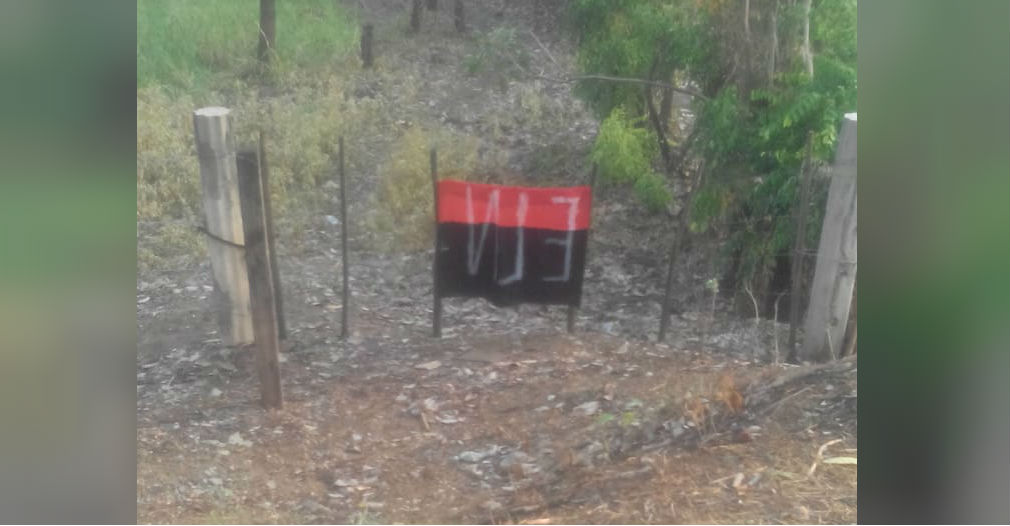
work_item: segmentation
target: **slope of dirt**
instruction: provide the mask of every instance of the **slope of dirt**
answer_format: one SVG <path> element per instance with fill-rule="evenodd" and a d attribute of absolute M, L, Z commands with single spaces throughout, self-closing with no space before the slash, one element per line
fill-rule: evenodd
<path fill-rule="evenodd" d="M 222 346 L 210 308 L 210 271 L 207 263 L 138 275 L 138 518 L 140 522 L 559 523 L 854 522 L 856 467 L 817 459 L 856 456 L 855 362 L 817 370 L 764 364 L 785 331 L 778 324 L 731 318 L 721 300 L 713 310 L 703 282 L 712 275 L 711 256 L 703 251 L 686 255 L 677 271 L 676 315 L 667 342 L 653 343 L 660 308 L 666 217 L 645 215 L 625 190 L 605 189 L 596 198 L 583 300 L 575 335 L 564 334 L 565 309 L 558 307 L 495 308 L 482 301 L 446 300 L 442 340 L 431 339 L 431 252 L 392 254 L 370 250 L 372 233 L 355 224 L 351 231 L 352 336 L 340 341 L 339 231 L 320 217 L 317 228 L 307 229 L 297 250 L 278 238 L 289 337 L 281 364 L 286 404 L 282 412 L 260 410 L 251 350 Z M 402 39 L 403 1 L 362 1 L 363 16 L 380 21 L 378 64 L 388 73 L 360 80 L 364 92 L 403 107 L 403 119 L 436 122 L 484 137 L 510 152 L 511 168 L 535 181 L 557 176 L 534 170 L 538 150 L 555 143 L 566 144 L 553 159 L 571 183 L 583 180 L 582 163 L 596 126 L 566 86 L 516 80 L 501 92 L 459 71 L 464 42 L 453 40 L 446 6 L 415 40 Z M 524 40 L 534 71 L 562 75 L 572 69 L 571 51 L 557 33 L 558 19 L 550 3 L 489 1 L 472 4 L 468 23 L 475 34 L 505 24 L 534 32 Z M 487 116 L 535 90 L 558 107 L 552 126 L 491 132 Z M 393 70 L 417 85 L 418 100 L 408 100 L 389 83 Z M 354 196 L 370 196 L 377 174 L 363 172 L 349 189 Z M 352 217 L 368 204 L 363 197 L 351 204 Z M 389 142 L 378 136 L 369 141 L 379 153 Z"/>
<path fill-rule="evenodd" d="M 208 346 L 168 352 L 161 361 L 142 366 L 138 426 L 138 504 L 141 522 L 403 522 L 456 523 L 512 522 L 534 519 L 558 522 L 848 522 L 855 520 L 855 470 L 849 465 L 823 465 L 808 474 L 820 446 L 831 441 L 830 457 L 855 447 L 854 362 L 827 373 L 775 384 L 775 378 L 796 373 L 657 344 L 635 343 L 598 334 L 570 336 L 547 330 L 491 336 L 455 336 L 436 341 L 390 327 L 379 336 L 355 338 L 345 343 L 311 345 L 300 330 L 282 366 L 288 403 L 281 412 L 265 412 L 257 407 L 257 389 L 249 353 Z"/>

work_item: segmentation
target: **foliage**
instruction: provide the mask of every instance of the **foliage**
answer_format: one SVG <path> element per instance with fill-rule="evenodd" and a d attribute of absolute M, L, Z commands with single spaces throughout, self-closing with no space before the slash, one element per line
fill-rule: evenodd
<path fill-rule="evenodd" d="M 618 77 L 672 81 L 675 71 L 684 67 L 690 57 L 698 52 L 695 34 L 682 30 L 690 14 L 683 3 L 653 0 L 574 0 L 571 5 L 571 22 L 579 37 L 578 65 L 585 73 Z M 576 91 L 603 122 L 593 155 L 593 161 L 609 162 L 611 174 L 625 172 L 625 176 L 617 175 L 616 180 L 632 185 L 645 206 L 653 212 L 664 209 L 671 199 L 668 181 L 660 174 L 648 167 L 658 152 L 658 141 L 646 118 L 647 101 L 652 97 L 652 90 L 634 83 L 618 83 L 595 79 L 584 79 L 577 84 Z M 635 131 L 625 124 L 620 127 L 627 130 L 620 143 L 614 143 L 604 136 L 603 127 L 608 123 L 627 122 L 634 120 Z M 619 154 L 615 157 L 598 153 L 605 150 Z M 614 152 L 619 144 L 631 147 Z M 633 168 L 616 168 L 616 164 L 625 164 Z M 634 176 L 627 175 L 633 169 Z"/>
<path fill-rule="evenodd" d="M 145 87 L 156 84 L 183 91 L 202 91 L 226 82 L 242 73 L 255 71 L 259 16 L 259 3 L 253 0 L 235 1 L 174 0 L 139 0 L 137 7 L 137 57 L 138 87 Z M 329 70 L 336 59 L 356 49 L 358 27 L 338 3 L 327 0 L 301 0 L 297 2 L 279 1 L 276 6 L 277 34 L 276 66 L 283 71 Z"/>
<path fill-rule="evenodd" d="M 638 122 L 630 120 L 623 109 L 617 108 L 601 124 L 590 158 L 599 167 L 601 176 L 611 182 L 632 184 L 637 194 L 651 210 L 660 210 L 669 200 L 670 196 L 661 177 L 651 168 L 651 159 L 655 156 L 656 143 L 647 129 L 637 126 Z"/>
<path fill-rule="evenodd" d="M 476 173 L 487 166 L 478 159 L 479 142 L 476 138 L 450 132 L 430 130 L 414 127 L 405 132 L 393 146 L 389 159 L 380 168 L 380 181 L 370 220 L 371 225 L 375 231 L 389 235 L 390 248 L 407 249 L 416 249 L 430 246 L 434 238 L 433 193 L 430 169 L 430 147 L 436 147 L 438 154 L 438 174 L 440 179 L 474 180 L 483 181 L 487 178 Z"/>
<path fill-rule="evenodd" d="M 334 77 L 317 85 L 305 85 L 303 79 L 295 80 L 289 94 L 285 98 L 260 99 L 254 88 L 240 85 L 232 93 L 207 95 L 208 104 L 221 104 L 231 108 L 234 116 L 232 123 L 236 144 L 255 145 L 260 127 L 266 134 L 272 205 L 277 226 L 286 241 L 294 241 L 327 197 L 319 188 L 336 174 L 334 164 L 338 137 L 347 133 L 349 123 L 356 122 L 361 128 L 374 127 L 375 110 L 365 102 L 345 101 L 342 81 Z M 202 223 L 201 186 L 193 132 L 193 110 L 203 105 L 189 96 L 171 93 L 158 84 L 138 89 L 137 110 L 137 221 L 144 224 L 185 224 L 195 240 L 201 241 L 190 227 Z M 164 226 L 148 233 L 144 244 L 159 248 L 143 253 L 145 266 L 156 266 L 188 252 L 192 255 L 195 244 L 180 239 L 184 234 L 170 232 Z"/>
<path fill-rule="evenodd" d="M 166 217 L 182 218 L 193 215 L 199 208 L 200 198 L 199 170 L 192 133 L 192 110 L 195 104 L 189 97 L 181 97 L 173 101 L 163 90 L 152 88 L 138 90 L 137 111 L 137 216 L 138 220 Z"/>
<path fill-rule="evenodd" d="M 295 88 L 288 97 L 260 101 L 253 89 L 244 89 L 228 97 L 234 114 L 243 117 L 232 121 L 237 144 L 255 144 L 258 129 L 262 128 L 267 135 L 268 159 L 273 206 L 277 214 L 283 214 L 295 199 L 302 205 L 317 195 L 313 190 L 334 174 L 332 162 L 339 136 L 344 133 L 351 108 L 343 103 L 343 91 L 339 81 L 332 79 L 320 90 L 304 87 Z M 152 86 L 138 91 L 137 149 L 138 177 L 138 219 L 193 219 L 200 214 L 200 178 L 192 128 L 192 111 L 198 106 L 189 96 L 170 97 L 163 88 Z"/>
<path fill-rule="evenodd" d="M 695 51 L 694 35 L 682 30 L 682 21 L 689 15 L 680 3 L 651 0 L 573 0 L 571 7 L 571 21 L 579 36 L 578 61 L 580 69 L 588 73 L 633 78 L 646 78 L 669 80 L 675 70 L 683 67 L 687 58 Z M 599 118 L 604 119 L 616 108 L 622 107 L 633 114 L 641 114 L 644 110 L 643 90 L 641 85 L 612 83 L 596 80 L 583 80 L 577 87 L 577 93 L 588 102 Z"/>
<path fill-rule="evenodd" d="M 706 185 L 696 193 L 690 220 L 692 232 L 715 230 L 728 235 L 727 252 L 738 280 L 766 284 L 777 257 L 788 252 L 794 238 L 793 210 L 797 203 L 797 180 L 810 138 L 813 162 L 823 164 L 832 156 L 842 115 L 856 107 L 856 0 L 813 0 L 809 21 L 815 73 L 808 76 L 801 59 L 801 30 L 805 16 L 800 2 L 750 0 L 750 22 L 745 28 L 742 3 L 719 0 L 573 0 L 571 21 L 579 39 L 579 66 L 587 74 L 670 81 L 683 74 L 698 86 L 705 97 L 696 97 L 693 154 L 705 159 Z M 662 177 L 641 179 L 631 174 L 653 173 L 642 168 L 655 160 L 657 139 L 654 129 L 644 125 L 649 93 L 637 84 L 585 81 L 576 89 L 602 120 L 593 161 L 619 164 L 603 171 L 613 179 L 643 186 L 638 193 L 645 197 L 667 187 Z M 811 241 L 817 238 L 824 206 L 813 206 L 809 220 Z"/>

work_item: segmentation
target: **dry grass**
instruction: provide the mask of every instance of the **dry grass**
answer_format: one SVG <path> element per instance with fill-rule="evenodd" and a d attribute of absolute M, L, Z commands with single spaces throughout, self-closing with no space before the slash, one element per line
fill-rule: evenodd
<path fill-rule="evenodd" d="M 430 149 L 436 147 L 439 179 L 449 179 L 487 181 L 487 167 L 488 162 L 482 162 L 478 153 L 480 142 L 477 138 L 456 133 L 412 127 L 405 132 L 393 145 L 391 154 L 380 170 L 380 181 L 369 218 L 370 224 L 375 232 L 386 235 L 385 239 L 390 244 L 385 247 L 412 250 L 430 246 L 434 236 L 433 217 L 433 193 L 430 166 Z"/>

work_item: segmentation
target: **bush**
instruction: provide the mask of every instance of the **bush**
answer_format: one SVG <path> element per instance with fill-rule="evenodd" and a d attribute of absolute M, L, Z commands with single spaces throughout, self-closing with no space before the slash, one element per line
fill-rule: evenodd
<path fill-rule="evenodd" d="M 654 137 L 649 131 L 627 117 L 623 109 L 617 107 L 601 124 L 590 158 L 599 168 L 601 177 L 608 181 L 632 185 L 636 193 L 650 210 L 655 211 L 661 210 L 670 202 L 671 196 L 663 178 L 652 169 L 651 163 L 657 148 Z"/>
<path fill-rule="evenodd" d="M 408 130 L 394 145 L 389 159 L 381 166 L 380 181 L 370 219 L 371 226 L 378 232 L 388 234 L 386 247 L 413 250 L 430 247 L 434 238 L 433 192 L 430 171 L 430 148 L 434 145 L 438 150 L 438 174 L 440 179 L 452 179 L 484 182 L 488 180 L 487 171 L 482 174 L 476 173 L 482 168 L 492 168 L 498 161 L 494 159 L 482 163 L 478 155 L 479 141 L 474 137 L 443 131 L 431 131 L 416 127 Z"/>
<path fill-rule="evenodd" d="M 139 221 L 167 217 L 179 219 L 193 217 L 200 209 L 200 198 L 199 165 L 195 152 L 192 124 L 192 112 L 197 108 L 189 97 L 170 99 L 161 88 L 152 87 L 141 89 L 138 93 L 137 108 L 137 217 Z"/>
<path fill-rule="evenodd" d="M 273 212 L 280 238 L 294 240 L 289 234 L 301 232 L 302 227 L 325 202 L 325 195 L 319 191 L 322 183 L 336 176 L 334 160 L 339 136 L 347 131 L 347 123 L 356 122 L 362 126 L 374 124 L 375 110 L 366 104 L 344 100 L 343 81 L 334 77 L 314 85 L 292 81 L 295 86 L 287 96 L 261 101 L 255 89 L 238 83 L 230 94 L 215 94 L 202 98 L 205 103 L 198 103 L 190 96 L 171 95 L 162 86 L 152 85 L 138 90 L 137 153 L 137 222 L 161 225 L 168 224 L 197 225 L 203 222 L 200 174 L 193 132 L 193 110 L 208 104 L 220 104 L 232 108 L 235 144 L 247 146 L 256 145 L 260 127 L 267 133 L 267 147 Z M 166 263 L 167 251 L 175 253 L 196 246 L 170 237 L 162 228 L 150 232 L 140 243 L 145 247 L 156 247 L 143 253 L 146 263 Z"/>

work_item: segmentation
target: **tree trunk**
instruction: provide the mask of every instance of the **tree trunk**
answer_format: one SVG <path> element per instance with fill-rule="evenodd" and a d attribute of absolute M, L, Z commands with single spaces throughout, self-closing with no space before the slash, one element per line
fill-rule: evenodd
<path fill-rule="evenodd" d="M 770 43 L 771 41 L 767 74 L 767 81 L 770 86 L 773 81 L 775 72 L 776 72 L 776 65 L 778 49 L 778 12 L 779 2 L 776 0 L 773 12 L 771 18 L 771 26 L 770 30 L 771 36 Z"/>
<path fill-rule="evenodd" d="M 413 34 L 419 32 L 420 28 L 422 12 L 422 5 L 421 0 L 412 0 L 412 4 L 410 22 L 410 30 Z"/>
<path fill-rule="evenodd" d="M 669 123 L 671 118 L 672 110 L 672 106 L 673 90 L 668 87 L 664 87 L 661 92 L 662 96 L 660 104 L 659 115 L 660 121 L 668 138 L 671 134 Z"/>
<path fill-rule="evenodd" d="M 438 7 L 438 3 L 437 0 L 427 0 L 427 4 L 426 5 L 427 9 L 432 11 L 436 11 Z"/>
<path fill-rule="evenodd" d="M 807 211 L 809 206 L 810 176 L 812 157 L 811 158 L 812 140 L 808 135 L 805 156 L 799 175 L 799 201 L 795 214 L 795 234 L 791 274 L 790 311 L 790 327 L 787 362 L 792 363 L 798 363 L 797 335 L 799 324 L 803 271 L 807 217 Z"/>
<path fill-rule="evenodd" d="M 807 73 L 812 77 L 814 73 L 813 68 L 813 59 L 810 44 L 810 38 L 809 34 L 810 30 L 811 0 L 804 0 L 803 5 L 804 12 L 803 23 L 803 38 L 801 50 L 801 56 Z"/>
<path fill-rule="evenodd" d="M 647 107 L 650 120 L 655 130 L 659 147 L 664 163 L 664 169 L 667 170 L 672 166 L 672 157 L 670 149 L 662 123 L 653 103 L 652 98 L 651 88 L 647 85 L 644 89 L 644 96 Z"/>
<path fill-rule="evenodd" d="M 744 0 L 744 30 L 745 40 L 749 45 L 750 39 L 750 26 L 749 22 L 750 16 L 750 0 Z"/>
<path fill-rule="evenodd" d="M 679 255 L 687 249 L 690 237 L 690 223 L 693 212 L 693 204 L 696 193 L 704 184 L 705 176 L 706 175 L 704 161 L 699 169 L 697 179 L 694 186 L 690 186 L 686 195 L 686 202 L 680 213 L 680 217 L 675 220 L 677 224 L 668 256 L 666 280 L 661 311 L 660 326 L 657 341 L 664 342 L 669 325 L 669 319 L 672 313 L 671 301 L 673 292 L 673 275 Z"/>
<path fill-rule="evenodd" d="M 454 11 L 454 22 L 455 28 L 458 33 L 465 33 L 465 22 L 464 7 L 463 0 L 455 0 Z"/>
<path fill-rule="evenodd" d="M 743 57 L 743 68 L 740 85 L 741 91 L 746 99 L 753 84 L 753 51 L 751 48 L 750 15 L 750 0 L 744 0 L 744 34 Z"/>
<path fill-rule="evenodd" d="M 258 49 L 258 58 L 261 63 L 269 63 L 271 51 L 275 49 L 275 0 L 260 0 L 259 46 Z"/>
<path fill-rule="evenodd" d="M 367 23 L 362 26 L 362 31 L 360 47 L 362 63 L 364 68 L 371 68 L 373 64 L 373 26 L 371 23 Z"/>
<path fill-rule="evenodd" d="M 660 151 L 662 155 L 664 163 L 664 171 L 668 171 L 672 165 L 670 148 L 666 136 L 663 124 L 655 108 L 652 98 L 652 86 L 648 84 L 644 86 L 643 91 L 645 102 L 650 120 L 655 130 Z M 657 51 L 650 69 L 648 80 L 652 83 L 659 61 L 659 52 Z"/>

